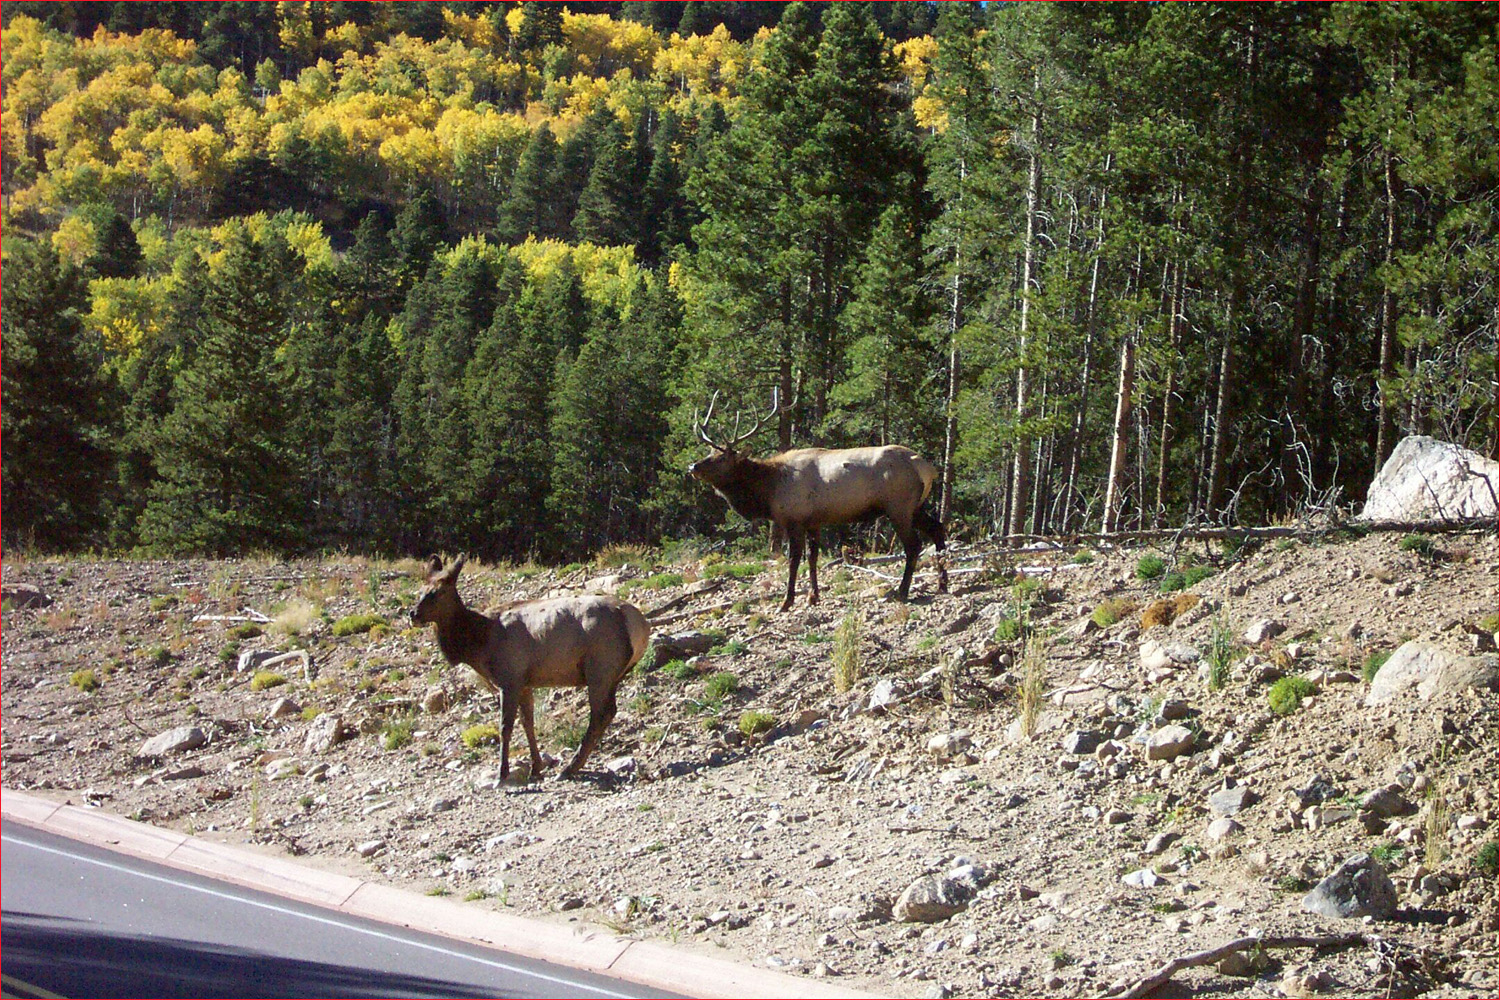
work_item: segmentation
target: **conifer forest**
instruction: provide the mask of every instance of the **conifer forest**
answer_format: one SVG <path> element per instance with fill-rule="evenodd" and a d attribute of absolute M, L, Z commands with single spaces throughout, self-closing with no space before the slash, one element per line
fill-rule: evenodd
<path fill-rule="evenodd" d="M 44 551 L 469 553 L 484 559 L 567 561 L 611 545 L 750 530 L 685 468 L 706 453 L 695 424 L 716 392 L 722 436 L 781 405 L 746 445 L 757 452 L 904 443 L 942 467 L 932 502 L 952 531 L 976 538 L 1275 522 L 1354 504 L 1402 435 L 1425 433 L 1497 454 L 1497 6 L 1493 3 L 971 3 L 5 2 L 3 10 L 3 418 L 4 540 Z"/>

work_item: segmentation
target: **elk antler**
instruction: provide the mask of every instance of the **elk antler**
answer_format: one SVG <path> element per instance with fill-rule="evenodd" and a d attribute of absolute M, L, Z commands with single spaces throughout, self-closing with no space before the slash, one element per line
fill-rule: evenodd
<path fill-rule="evenodd" d="M 725 446 L 718 444 L 707 433 L 708 424 L 712 417 L 719 393 L 716 389 L 710 400 L 707 412 L 701 422 L 697 421 L 698 413 L 696 407 L 694 413 L 694 422 L 698 434 L 703 441 L 711 447 L 720 450 L 728 450 Z"/>
<path fill-rule="evenodd" d="M 738 434 L 741 418 L 741 414 L 737 410 L 735 425 L 735 434 L 728 447 L 731 449 L 758 432 L 764 421 L 779 413 L 779 388 L 773 388 L 773 399 L 771 409 L 757 419 L 753 427 L 747 432 L 743 434 Z"/>

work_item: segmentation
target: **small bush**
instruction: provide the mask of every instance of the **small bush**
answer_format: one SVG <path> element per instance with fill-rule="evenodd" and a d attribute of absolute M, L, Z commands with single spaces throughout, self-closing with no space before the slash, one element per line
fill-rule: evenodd
<path fill-rule="evenodd" d="M 236 662 L 240 651 L 240 645 L 237 641 L 232 641 L 222 648 L 218 655 L 218 663 L 225 665 Z"/>
<path fill-rule="evenodd" d="M 1399 548 L 1403 551 L 1411 552 L 1420 556 L 1431 557 L 1436 553 L 1436 548 L 1432 539 L 1428 535 L 1417 533 L 1412 533 L 1404 536 L 1399 543 Z"/>
<path fill-rule="evenodd" d="M 993 635 L 995 642 L 1010 642 L 1021 638 L 1024 633 L 1024 627 L 1021 621 L 1011 618 L 1000 619 L 997 624 Z"/>
<path fill-rule="evenodd" d="M 834 688 L 838 693 L 849 692 L 858 682 L 862 673 L 860 648 L 861 630 L 861 621 L 857 613 L 849 612 L 841 621 L 835 635 L 832 659 Z"/>
<path fill-rule="evenodd" d="M 1018 609 L 1030 608 L 1044 599 L 1046 585 L 1042 577 L 1022 576 L 1017 578 L 1012 588 L 1014 600 Z"/>
<path fill-rule="evenodd" d="M 809 631 L 801 637 L 801 642 L 805 644 L 819 644 L 831 641 L 831 637 L 825 634 L 814 631 Z"/>
<path fill-rule="evenodd" d="M 764 572 L 765 564 L 761 562 L 745 562 L 743 563 L 723 563 L 715 565 L 706 571 L 706 575 L 711 578 L 727 577 L 737 580 L 751 580 L 757 578 Z"/>
<path fill-rule="evenodd" d="M 1170 624 L 1176 617 L 1175 602 L 1163 599 L 1154 602 L 1145 609 L 1141 616 L 1140 626 L 1143 630 L 1162 625 Z"/>
<path fill-rule="evenodd" d="M 1210 690 L 1219 691 L 1227 684 L 1235 652 L 1235 644 L 1232 631 L 1228 626 L 1222 615 L 1216 615 L 1212 624 L 1206 658 L 1208 665 L 1208 685 Z"/>
<path fill-rule="evenodd" d="M 93 669 L 89 668 L 76 671 L 69 675 L 69 683 L 83 693 L 91 693 L 101 687 L 101 682 Z"/>
<path fill-rule="evenodd" d="M 684 576 L 679 573 L 660 573 L 647 577 L 637 583 L 638 587 L 642 589 L 653 590 L 663 589 L 680 586 L 684 583 Z"/>
<path fill-rule="evenodd" d="M 749 648 L 747 644 L 741 640 L 731 640 L 731 641 L 714 647 L 710 651 L 710 655 L 738 657 L 747 652 Z"/>
<path fill-rule="evenodd" d="M 1035 738 L 1036 723 L 1040 713 L 1045 693 L 1046 679 L 1045 647 L 1041 639 L 1034 638 L 1028 641 L 1023 655 L 1020 670 L 1022 678 L 1018 694 L 1020 703 L 1022 731 L 1028 739 Z"/>
<path fill-rule="evenodd" d="M 738 690 L 739 684 L 737 676 L 730 672 L 719 672 L 708 677 L 705 683 L 705 696 L 715 702 L 719 701 Z"/>
<path fill-rule="evenodd" d="M 1176 571 L 1163 575 L 1159 587 L 1159 593 L 1174 593 L 1182 590 L 1187 586 L 1185 574 Z"/>
<path fill-rule="evenodd" d="M 382 616 L 371 614 L 357 614 L 344 617 L 335 622 L 332 627 L 332 632 L 334 636 L 342 637 L 366 632 L 378 625 L 386 625 L 387 621 Z"/>
<path fill-rule="evenodd" d="M 1492 614 L 1480 619 L 1479 624 L 1480 629 L 1486 632 L 1493 633 L 1500 630 L 1500 614 Z"/>
<path fill-rule="evenodd" d="M 1316 687 L 1304 677 L 1299 675 L 1280 678 L 1272 685 L 1268 693 L 1268 702 L 1271 709 L 1279 715 L 1290 715 L 1299 708 L 1303 699 L 1316 693 Z"/>
<path fill-rule="evenodd" d="M 323 710 L 319 707 L 315 705 L 308 705 L 303 708 L 300 716 L 303 721 L 311 721 L 321 714 Z"/>
<path fill-rule="evenodd" d="M 149 609 L 153 612 L 161 612 L 177 604 L 179 599 L 173 595 L 162 595 L 151 598 L 149 605 Z"/>
<path fill-rule="evenodd" d="M 465 746 L 473 749 L 487 745 L 497 745 L 500 740 L 500 734 L 498 729 L 494 724 L 486 723 L 480 723 L 463 730 L 460 737 Z"/>
<path fill-rule="evenodd" d="M 698 671 L 692 666 L 681 660 L 674 659 L 669 661 L 660 668 L 661 672 L 676 680 L 687 680 L 697 675 Z"/>
<path fill-rule="evenodd" d="M 1362 676 L 1367 683 L 1372 682 L 1379 671 L 1393 653 L 1388 650 L 1370 652 L 1365 658 L 1362 667 Z"/>
<path fill-rule="evenodd" d="M 1215 575 L 1217 571 L 1213 567 L 1205 565 L 1187 567 L 1183 572 L 1186 586 L 1190 588 Z"/>
<path fill-rule="evenodd" d="M 159 667 L 163 667 L 170 663 L 173 657 L 171 652 L 163 646 L 155 646 L 148 650 L 146 654 L 149 662 L 153 665 Z"/>
<path fill-rule="evenodd" d="M 310 603 L 301 599 L 294 599 L 286 604 L 276 615 L 270 627 L 281 635 L 297 636 L 312 627 L 319 619 L 318 610 Z"/>
<path fill-rule="evenodd" d="M 391 751 L 401 749 L 411 743 L 415 720 L 410 715 L 397 719 L 390 719 L 385 722 L 382 732 L 382 743 L 385 749 Z"/>
<path fill-rule="evenodd" d="M 631 563 L 642 565 L 649 561 L 650 551 L 644 546 L 636 544 L 611 544 L 600 550 L 595 557 L 595 564 L 602 568 L 617 568 Z"/>
<path fill-rule="evenodd" d="M 1373 848 L 1370 852 L 1371 856 L 1387 868 L 1398 866 L 1403 862 L 1408 848 L 1396 840 Z"/>
<path fill-rule="evenodd" d="M 1091 615 L 1091 620 L 1098 626 L 1102 628 L 1110 627 L 1135 611 L 1136 607 L 1133 601 L 1121 598 L 1105 598 L 1095 609 Z"/>
<path fill-rule="evenodd" d="M 558 724 L 552 732 L 552 738 L 558 746 L 569 750 L 576 749 L 581 743 L 586 732 L 586 725 L 580 721 L 575 721 Z"/>
<path fill-rule="evenodd" d="M 264 630 L 260 625 L 252 623 L 247 623 L 231 629 L 228 634 L 232 640 L 241 641 L 260 636 L 264 634 Z"/>
<path fill-rule="evenodd" d="M 1160 578 L 1166 570 L 1166 564 L 1162 558 L 1154 554 L 1148 554 L 1137 559 L 1135 571 L 1137 577 L 1142 580 L 1151 580 Z"/>
<path fill-rule="evenodd" d="M 1500 843 L 1493 839 L 1480 847 L 1474 862 L 1475 868 L 1482 874 L 1494 878 L 1500 873 Z"/>
<path fill-rule="evenodd" d="M 269 671 L 262 670 L 257 672 L 252 679 L 250 686 L 251 690 L 258 691 L 269 689 L 286 684 L 286 678 L 279 674 Z"/>
<path fill-rule="evenodd" d="M 1074 554 L 1070 560 L 1073 565 L 1086 565 L 1091 564 L 1094 560 L 1094 555 L 1086 550 L 1082 550 Z"/>
<path fill-rule="evenodd" d="M 747 710 L 739 716 L 738 727 L 743 736 L 752 737 L 770 730 L 775 727 L 775 717 L 770 713 L 757 710 Z"/>

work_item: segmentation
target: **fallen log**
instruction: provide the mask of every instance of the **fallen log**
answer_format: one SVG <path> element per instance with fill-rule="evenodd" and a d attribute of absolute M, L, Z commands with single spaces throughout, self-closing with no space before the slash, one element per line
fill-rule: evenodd
<path fill-rule="evenodd" d="M 1156 971 L 1120 991 L 1112 991 L 1104 994 L 1109 997 L 1128 998 L 1140 998 L 1166 984 L 1176 973 L 1189 968 L 1217 963 L 1229 955 L 1254 948 L 1271 949 L 1300 948 L 1340 948 L 1367 943 L 1371 937 L 1362 932 L 1313 936 L 1296 935 L 1276 936 L 1251 935 L 1235 939 L 1220 945 L 1171 960 Z"/>

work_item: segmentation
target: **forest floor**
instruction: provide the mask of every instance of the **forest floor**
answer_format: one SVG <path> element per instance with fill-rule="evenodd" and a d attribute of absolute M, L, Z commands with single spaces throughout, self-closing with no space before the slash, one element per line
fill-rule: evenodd
<path fill-rule="evenodd" d="M 585 568 L 468 567 L 459 590 L 473 607 L 587 588 L 619 593 L 665 621 L 656 637 L 685 632 L 712 651 L 678 661 L 662 649 L 620 687 L 620 713 L 582 779 L 500 783 L 498 751 L 470 727 L 498 721 L 497 705 L 465 669 L 445 666 L 430 630 L 409 627 L 419 563 L 363 560 L 134 561 L 7 558 L 4 585 L 34 584 L 52 604 L 3 614 L 3 783 L 380 881 L 565 924 L 571 920 L 891 995 L 1087 996 L 1122 989 L 1172 959 L 1248 934 L 1367 933 L 1377 945 L 1251 953 L 1245 968 L 1194 968 L 1176 975 L 1172 996 L 1496 996 L 1497 882 L 1491 866 L 1497 808 L 1497 695 L 1472 688 L 1366 707 L 1368 665 L 1410 638 L 1466 654 L 1495 627 L 1499 554 L 1493 532 L 1405 542 L 1396 534 L 1242 545 L 1034 552 L 954 561 L 953 593 L 937 594 L 925 568 L 907 605 L 891 601 L 879 576 L 894 564 L 823 566 L 824 602 L 780 613 L 784 562 L 682 549 L 671 559 L 621 548 Z M 1301 908 L 1306 890 L 1358 852 L 1372 852 L 1391 874 L 1401 906 L 1393 920 L 1332 920 Z M 1170 570 L 1206 565 L 1176 621 L 1142 630 L 1142 613 L 1163 594 L 1136 569 L 1154 550 Z M 581 691 L 539 696 L 539 735 L 562 761 L 587 715 Z M 925 876 L 944 876 L 951 917 L 903 921 L 902 892 Z M 1268 707 L 1269 683 L 1280 673 L 1303 675 L 1314 691 L 1286 716 Z M 197 727 L 207 741 L 193 749 L 142 755 L 144 741 L 176 727 Z M 1148 740 L 1177 724 L 1195 741 L 1175 759 L 1149 759 Z M 1388 785 L 1411 809 L 1386 820 L 1367 814 L 1361 798 Z M 237 669 L 245 653 L 305 649 L 311 661 Z M 1205 655 L 1232 634 L 1216 687 L 1181 645 Z M 1209 797 L 1231 786 L 1239 800 L 1228 834 Z M 1286 629 L 1253 645 L 1244 632 L 1262 618 Z M 324 748 L 308 735 L 329 730 L 336 714 L 348 737 Z M 263 625 L 198 617 L 240 615 L 248 607 L 273 620 Z M 1029 661 L 1020 632 L 1044 638 Z M 1029 735 L 1020 705 L 1036 693 Z"/>

